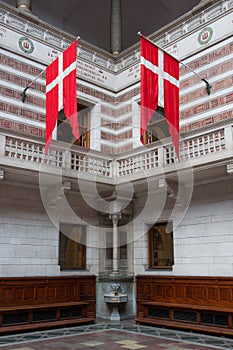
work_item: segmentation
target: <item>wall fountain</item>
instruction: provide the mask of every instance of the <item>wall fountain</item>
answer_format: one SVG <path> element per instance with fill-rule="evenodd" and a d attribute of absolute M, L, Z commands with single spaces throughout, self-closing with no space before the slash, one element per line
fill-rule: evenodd
<path fill-rule="evenodd" d="M 110 316 L 111 321 L 120 321 L 121 319 L 121 317 L 119 311 L 119 305 L 125 303 L 127 303 L 128 297 L 128 295 L 123 293 L 122 292 L 121 285 L 118 283 L 112 283 L 111 286 L 112 292 L 104 295 L 104 301 L 112 307 L 111 318 Z"/>

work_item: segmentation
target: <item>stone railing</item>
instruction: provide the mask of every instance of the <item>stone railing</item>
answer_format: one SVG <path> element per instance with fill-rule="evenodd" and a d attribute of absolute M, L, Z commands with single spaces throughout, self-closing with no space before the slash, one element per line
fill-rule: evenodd
<path fill-rule="evenodd" d="M 138 173 L 149 171 L 161 167 L 165 168 L 173 164 L 183 163 L 187 160 L 191 161 L 195 159 L 203 159 L 203 156 L 214 154 L 227 149 L 233 149 L 233 133 L 232 124 L 213 131 L 209 131 L 200 135 L 188 137 L 180 141 L 180 159 L 177 158 L 174 148 L 170 142 L 164 142 L 162 145 L 158 143 L 151 144 L 143 149 L 136 149 L 127 156 L 123 155 L 117 158 L 117 173 L 118 177 L 130 175 L 135 175 Z"/>
<path fill-rule="evenodd" d="M 201 134 L 188 137 L 180 141 L 180 159 L 176 158 L 174 148 L 169 141 L 165 142 L 157 142 L 144 147 L 139 147 L 130 152 L 117 157 L 112 157 L 93 150 L 88 150 L 78 146 L 66 147 L 64 143 L 53 141 L 50 147 L 48 154 L 45 154 L 45 148 L 44 144 L 30 140 L 25 140 L 12 136 L 0 134 L 0 139 L 1 143 L 0 152 L 1 160 L 11 160 L 11 165 L 14 166 L 14 159 L 17 166 L 30 167 L 30 164 L 44 164 L 48 166 L 51 172 L 56 168 L 64 169 L 70 172 L 70 176 L 76 176 L 77 173 L 89 176 L 95 176 L 101 181 L 106 181 L 107 178 L 112 181 L 118 178 L 130 176 L 137 178 L 143 177 L 146 172 L 157 169 L 157 172 L 166 170 L 166 168 L 172 165 L 181 164 L 185 167 L 186 161 L 203 164 L 205 160 L 208 162 L 208 155 L 214 155 L 217 159 L 222 159 L 223 151 L 233 150 L 233 130 L 232 125 L 227 125 L 211 131 L 207 131 Z M 23 164 L 19 162 L 23 160 Z"/>
<path fill-rule="evenodd" d="M 48 165 L 52 168 L 58 168 L 101 176 L 102 177 L 112 177 L 112 159 L 100 153 L 90 150 L 77 146 L 69 149 L 63 142 L 63 146 L 60 142 L 53 141 L 51 146 L 50 146 L 48 154 L 45 153 L 45 144 L 30 140 L 24 140 L 16 137 L 0 135 L 1 143 L 5 145 L 4 150 L 1 146 L 0 153 L 7 158 L 24 161 L 24 167 L 26 162 L 31 163 Z"/>

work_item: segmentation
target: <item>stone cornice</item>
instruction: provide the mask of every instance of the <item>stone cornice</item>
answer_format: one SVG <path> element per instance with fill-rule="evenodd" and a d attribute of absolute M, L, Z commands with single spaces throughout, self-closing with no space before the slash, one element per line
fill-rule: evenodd
<path fill-rule="evenodd" d="M 223 15 L 233 8 L 233 2 L 229 0 L 213 0 L 211 1 L 205 1 L 196 6 L 194 9 L 173 22 L 150 35 L 150 39 L 163 48 L 168 47 L 185 37 L 186 37 L 195 31 L 199 30 Z M 64 50 L 75 38 L 75 37 L 48 24 L 42 21 L 32 14 L 23 12 L 0 1 L 0 23 L 30 37 L 58 50 Z M 78 57 L 84 59 L 91 64 L 114 73 L 118 73 L 139 61 L 139 43 L 136 44 L 125 50 L 116 57 L 113 55 L 82 40 L 79 45 Z"/>

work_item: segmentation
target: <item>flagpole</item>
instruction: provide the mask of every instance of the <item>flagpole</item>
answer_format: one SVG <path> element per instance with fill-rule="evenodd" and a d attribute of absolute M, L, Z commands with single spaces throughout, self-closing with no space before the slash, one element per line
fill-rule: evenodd
<path fill-rule="evenodd" d="M 22 98 L 22 102 L 25 102 L 27 94 L 26 96 L 26 93 L 27 91 L 40 76 L 43 76 L 41 75 L 45 72 L 46 68 L 45 68 L 30 82 L 20 94 Z"/>
<path fill-rule="evenodd" d="M 47 67 L 46 67 L 31 81 L 30 82 L 24 89 L 21 93 L 20 93 L 23 104 L 25 101 L 27 96 L 26 93 L 27 91 L 40 76 L 42 76 L 42 74 L 46 71 Z M 76 40 L 78 40 L 76 41 L 80 40 L 80 36 L 77 36 Z"/>
<path fill-rule="evenodd" d="M 168 54 L 175 59 L 181 64 L 187 68 L 194 74 L 200 78 L 206 85 L 206 90 L 208 95 L 210 95 L 212 86 L 211 86 L 207 80 L 198 73 L 195 71 L 189 66 L 183 62 L 179 60 L 175 57 L 173 56 L 164 49 L 160 47 L 155 43 L 151 40 L 143 35 L 140 30 L 137 34 L 141 37 L 142 37 L 151 43 L 159 48 L 159 50 L 160 50 L 165 53 Z"/>

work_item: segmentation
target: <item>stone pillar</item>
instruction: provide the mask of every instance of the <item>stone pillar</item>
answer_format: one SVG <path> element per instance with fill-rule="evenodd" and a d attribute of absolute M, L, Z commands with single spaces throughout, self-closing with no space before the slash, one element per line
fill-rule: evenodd
<path fill-rule="evenodd" d="M 121 53 L 121 0 L 111 0 L 111 52 L 114 54 L 118 54 L 120 51 Z"/>
<path fill-rule="evenodd" d="M 31 12 L 31 0 L 17 0 L 16 7 L 21 10 Z"/>
<path fill-rule="evenodd" d="M 118 275 L 119 273 L 119 269 L 118 252 L 118 230 L 117 225 L 118 227 L 118 221 L 121 217 L 121 214 L 119 213 L 115 214 L 111 214 L 110 217 L 112 219 L 113 225 L 113 266 L 112 275 Z"/>
<path fill-rule="evenodd" d="M 0 156 L 5 156 L 6 138 L 6 136 L 1 134 L 0 135 Z"/>

